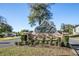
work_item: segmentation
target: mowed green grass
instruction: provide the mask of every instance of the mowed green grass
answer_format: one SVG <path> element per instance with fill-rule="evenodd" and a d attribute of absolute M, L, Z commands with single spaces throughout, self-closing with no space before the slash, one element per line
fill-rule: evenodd
<path fill-rule="evenodd" d="M 15 47 L 2 48 L 0 48 L 0 56 L 73 56 L 74 54 L 71 49 L 63 47 L 59 47 L 55 46 L 47 48 L 45 47 L 34 47 L 20 46 L 13 46 Z"/>
<path fill-rule="evenodd" d="M 3 37 L 5 38 L 0 38 L 0 41 L 8 40 L 12 40 L 20 37 Z"/>

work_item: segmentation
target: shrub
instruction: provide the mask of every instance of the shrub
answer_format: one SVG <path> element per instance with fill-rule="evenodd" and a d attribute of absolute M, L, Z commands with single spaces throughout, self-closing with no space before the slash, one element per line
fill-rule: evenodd
<path fill-rule="evenodd" d="M 64 36 L 64 44 L 67 48 L 69 45 L 69 36 Z"/>
<path fill-rule="evenodd" d="M 45 44 L 45 40 L 46 42 L 45 38 L 43 38 L 42 43 L 43 44 Z"/>
<path fill-rule="evenodd" d="M 30 33 L 28 35 L 28 44 L 30 44 L 32 46 L 34 44 L 35 38 L 34 40 L 34 35 Z"/>
<path fill-rule="evenodd" d="M 60 46 L 61 44 L 61 38 L 58 38 L 57 40 L 57 44 L 56 45 Z"/>
<path fill-rule="evenodd" d="M 53 40 L 51 38 L 50 43 L 50 45 L 53 45 Z"/>
<path fill-rule="evenodd" d="M 34 44 L 35 39 L 34 41 L 32 38 L 31 43 L 32 47 Z"/>
<path fill-rule="evenodd" d="M 40 43 L 39 40 L 35 40 L 34 43 L 34 45 L 38 45 Z"/>
<path fill-rule="evenodd" d="M 19 45 L 19 42 L 15 42 L 15 45 Z"/>
<path fill-rule="evenodd" d="M 65 47 L 64 42 L 61 42 L 60 45 L 61 47 Z"/>
<path fill-rule="evenodd" d="M 45 42 L 45 40 L 42 40 L 42 44 L 46 43 Z"/>
<path fill-rule="evenodd" d="M 21 37 L 21 42 L 27 42 L 27 34 L 22 34 Z"/>
<path fill-rule="evenodd" d="M 25 44 L 25 42 L 19 42 L 20 47 L 21 46 L 24 46 Z"/>
<path fill-rule="evenodd" d="M 16 45 L 24 46 L 26 44 L 23 42 L 15 42 L 15 46 Z"/>
<path fill-rule="evenodd" d="M 0 38 L 3 38 L 5 35 L 4 34 L 0 34 Z"/>

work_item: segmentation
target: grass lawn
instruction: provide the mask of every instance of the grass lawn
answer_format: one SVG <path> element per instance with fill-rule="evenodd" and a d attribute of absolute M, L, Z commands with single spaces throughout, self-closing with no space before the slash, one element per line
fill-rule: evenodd
<path fill-rule="evenodd" d="M 4 38 L 0 38 L 0 41 L 6 40 L 10 40 L 18 38 L 19 37 L 6 37 Z"/>
<path fill-rule="evenodd" d="M 0 56 L 64 56 L 62 55 L 67 56 L 74 56 L 74 54 L 71 49 L 63 47 L 60 47 L 54 46 L 47 48 L 49 47 L 34 47 L 20 46 L 13 46 L 15 47 L 2 48 L 0 48 Z"/>

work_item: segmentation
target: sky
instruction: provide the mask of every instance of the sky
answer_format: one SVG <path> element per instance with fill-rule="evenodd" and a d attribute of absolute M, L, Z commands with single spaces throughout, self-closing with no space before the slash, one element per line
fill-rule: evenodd
<path fill-rule="evenodd" d="M 59 29 L 60 29 L 62 23 L 75 25 L 78 24 L 79 24 L 79 4 L 75 3 L 69 3 L 71 4 L 64 3 L 66 4 L 62 3 L 64 4 L 56 4 L 52 6 L 53 17 L 52 21 L 53 20 L 58 30 Z"/>
<path fill-rule="evenodd" d="M 2 4 L 0 2 L 0 16 L 2 16 L 6 18 L 8 23 L 9 24 L 13 27 L 13 31 L 16 31 L 17 32 L 23 29 L 34 30 L 35 27 L 31 27 L 29 23 L 28 18 L 30 12 L 30 8 L 29 8 L 28 4 L 22 3 L 15 3 L 17 4 L 13 3 L 14 4 L 10 3 Z M 51 6 L 50 10 L 53 14 L 51 21 L 53 21 L 56 26 L 57 29 L 59 30 L 62 23 L 75 25 L 78 24 L 79 24 L 79 4 L 75 4 L 77 3 L 73 4 L 69 3 L 70 4 L 66 3 L 61 4 L 63 3 L 57 4 L 56 2 L 55 4 Z"/>

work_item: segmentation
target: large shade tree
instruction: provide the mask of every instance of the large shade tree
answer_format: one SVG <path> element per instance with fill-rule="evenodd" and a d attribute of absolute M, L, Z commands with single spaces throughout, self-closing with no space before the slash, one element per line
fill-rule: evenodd
<path fill-rule="evenodd" d="M 3 23 L 7 24 L 6 18 L 2 16 L 0 16 L 0 24 Z"/>
<path fill-rule="evenodd" d="M 7 32 L 12 32 L 13 29 L 12 26 L 11 26 L 7 23 L 6 18 L 5 18 L 2 16 L 0 16 L 0 33 Z"/>
<path fill-rule="evenodd" d="M 56 29 L 54 23 L 51 21 L 52 22 L 45 20 L 41 23 L 41 25 L 35 28 L 35 32 L 39 32 L 46 33 L 52 33 L 56 32 Z"/>
<path fill-rule="evenodd" d="M 50 9 L 50 4 L 42 4 L 38 3 L 40 4 L 36 3 L 34 4 L 29 4 L 31 9 L 31 11 L 29 17 L 29 22 L 31 25 L 32 26 L 36 24 L 37 23 L 40 25 L 43 20 L 48 20 L 52 18 L 52 16 L 51 18 L 52 14 L 49 9 Z"/>

